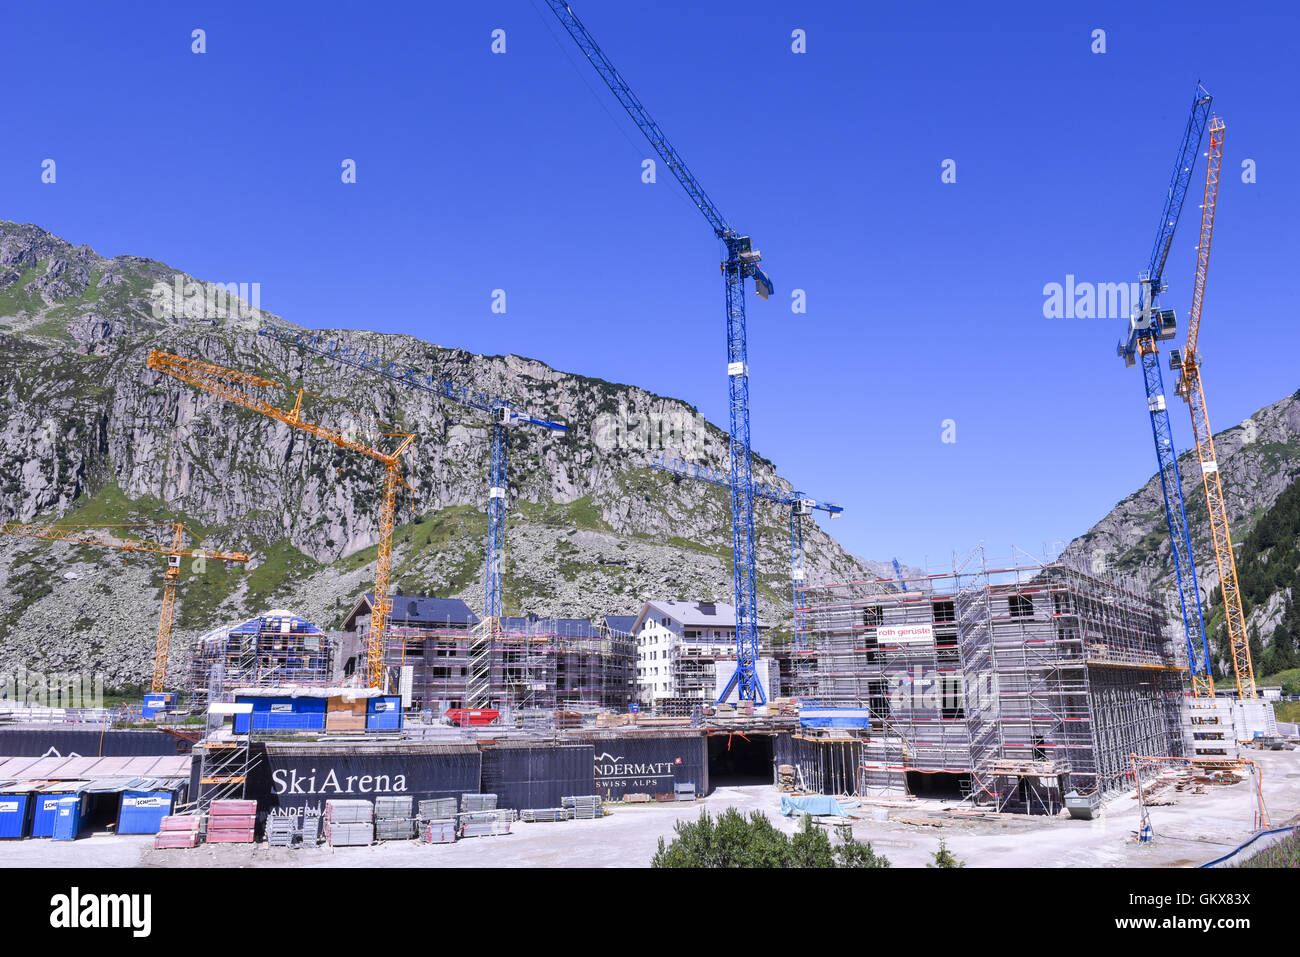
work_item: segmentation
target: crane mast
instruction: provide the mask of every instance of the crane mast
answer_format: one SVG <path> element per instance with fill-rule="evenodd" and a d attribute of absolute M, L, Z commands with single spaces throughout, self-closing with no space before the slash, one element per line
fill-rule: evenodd
<path fill-rule="evenodd" d="M 1176 333 L 1175 310 L 1160 310 L 1158 296 L 1166 290 L 1163 273 L 1206 125 L 1212 98 L 1199 83 L 1185 130 L 1146 273 L 1141 276 L 1142 298 L 1129 323 L 1126 337 L 1116 350 L 1128 367 L 1141 360 L 1150 424 L 1156 451 L 1182 622 L 1194 694 L 1199 697 L 1214 697 L 1214 687 L 1188 523 L 1158 353 L 1158 341 L 1172 338 Z"/>
<path fill-rule="evenodd" d="M 1258 698 L 1226 506 L 1201 377 L 1198 343 L 1216 208 L 1225 129 L 1224 121 L 1215 115 L 1210 121 L 1204 200 L 1192 301 L 1189 311 L 1187 346 L 1181 357 L 1176 350 L 1171 352 L 1170 367 L 1179 373 L 1176 391 L 1188 404 L 1206 501 L 1212 540 L 1224 603 L 1225 617 L 1238 696 L 1241 701 Z"/>
<path fill-rule="evenodd" d="M 726 304 L 727 372 L 729 387 L 730 485 L 731 489 L 734 605 L 736 610 L 737 669 L 717 700 L 724 701 L 735 688 L 739 699 L 765 703 L 768 698 L 756 671 L 758 647 L 757 614 L 757 577 L 753 519 L 754 496 L 751 453 L 744 279 L 753 278 L 759 298 L 768 298 L 774 290 L 770 279 L 761 267 L 761 253 L 752 248 L 751 240 L 731 227 L 636 95 L 567 3 L 562 0 L 547 0 L 551 10 L 613 93 L 725 246 L 726 257 L 722 264 Z"/>
<path fill-rule="evenodd" d="M 303 390 L 298 388 L 292 409 L 281 409 L 250 393 L 248 389 L 283 388 L 280 384 L 257 375 L 154 350 L 148 355 L 148 367 L 251 410 L 379 462 L 385 468 L 379 518 L 379 542 L 371 626 L 366 645 L 366 675 L 369 687 L 386 690 L 388 682 L 384 659 L 384 639 L 387 619 L 392 607 L 389 585 L 392 554 L 392 535 L 395 525 L 396 496 L 399 485 L 409 488 L 401 475 L 401 457 L 413 443 L 414 435 L 394 431 L 383 434 L 398 441 L 395 450 L 387 452 L 362 443 L 344 433 L 305 420 L 302 416 Z"/>

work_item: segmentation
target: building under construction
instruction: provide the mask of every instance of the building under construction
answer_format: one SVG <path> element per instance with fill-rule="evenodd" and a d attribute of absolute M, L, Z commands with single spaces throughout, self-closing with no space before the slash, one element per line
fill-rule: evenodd
<path fill-rule="evenodd" d="M 211 700 L 227 700 L 235 688 L 291 684 L 309 686 L 328 685 L 334 680 L 336 640 L 308 621 L 288 611 L 274 610 L 234 626 L 223 626 L 197 640 L 191 663 L 190 702 L 192 707 L 203 708 Z"/>
<path fill-rule="evenodd" d="M 550 710 L 579 707 L 624 710 L 635 698 L 635 644 L 631 637 L 607 626 L 597 627 L 588 619 L 523 617 L 500 619 L 493 630 L 458 599 L 395 596 L 385 629 L 385 660 L 390 672 L 409 684 L 409 708 L 439 710 L 467 707 Z M 363 648 L 369 633 L 372 595 L 366 594 L 345 620 L 349 647 Z"/>
<path fill-rule="evenodd" d="M 1100 796 L 1123 787 L 1131 756 L 1184 754 L 1184 663 L 1162 608 L 1144 595 L 1064 563 L 989 569 L 981 548 L 950 573 L 888 583 L 866 582 L 809 588 L 804 661 L 794 666 L 823 708 L 860 709 L 859 730 L 812 732 L 849 748 L 850 779 L 842 785 L 861 794 L 896 792 L 965 796 L 1003 808 L 1053 813 L 1070 791 Z"/>

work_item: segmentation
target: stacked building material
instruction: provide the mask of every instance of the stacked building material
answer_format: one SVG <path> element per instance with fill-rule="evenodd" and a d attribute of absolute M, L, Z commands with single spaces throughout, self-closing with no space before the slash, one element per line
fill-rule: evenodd
<path fill-rule="evenodd" d="M 687 782 L 683 783 L 674 783 L 674 793 L 676 801 L 692 801 L 696 800 L 696 792 L 694 782 Z"/>
<path fill-rule="evenodd" d="M 493 811 L 481 811 L 460 815 L 460 837 L 492 836 L 510 833 L 511 821 L 503 812 Z"/>
<path fill-rule="evenodd" d="M 553 822 L 569 820 L 571 815 L 569 808 L 561 807 L 560 808 L 524 809 L 520 811 L 520 820 L 526 822 Z"/>
<path fill-rule="evenodd" d="M 318 808 L 314 809 L 309 808 L 303 817 L 299 835 L 301 846 L 308 847 L 315 847 L 319 844 L 321 835 L 321 816 Z"/>
<path fill-rule="evenodd" d="M 419 819 L 424 822 L 445 821 L 454 818 L 457 812 L 457 800 L 453 798 L 439 798 L 441 799 L 423 800 L 418 803 Z"/>
<path fill-rule="evenodd" d="M 473 812 L 495 810 L 497 806 L 498 794 L 472 794 L 466 793 L 461 796 L 461 812 Z"/>
<path fill-rule="evenodd" d="M 374 840 L 374 829 L 373 820 L 374 808 L 371 802 L 363 800 L 327 800 L 325 807 L 325 837 L 331 847 L 348 846 L 364 846 L 372 844 Z"/>
<path fill-rule="evenodd" d="M 412 814 L 414 799 L 409 796 L 383 796 L 375 798 L 375 840 L 410 840 L 416 836 L 416 822 Z"/>
<path fill-rule="evenodd" d="M 787 764 L 778 765 L 778 787 L 781 792 L 793 792 L 796 786 L 795 771 L 794 766 Z"/>
<path fill-rule="evenodd" d="M 591 820 L 603 815 L 602 799 L 600 795 L 576 796 L 562 797 L 562 805 L 572 810 L 572 817 L 576 820 Z"/>
<path fill-rule="evenodd" d="M 256 801 L 231 799 L 231 800 L 214 800 L 209 807 L 206 834 L 205 839 L 206 843 L 253 843 L 256 823 Z"/>
<path fill-rule="evenodd" d="M 197 845 L 200 822 L 199 815 L 174 815 L 162 817 L 159 831 L 155 836 L 154 849 L 179 848 L 192 848 Z"/>
<path fill-rule="evenodd" d="M 457 825 L 455 819 L 444 819 L 442 820 L 431 820 L 422 822 L 421 837 L 427 843 L 454 843 L 457 836 Z"/>

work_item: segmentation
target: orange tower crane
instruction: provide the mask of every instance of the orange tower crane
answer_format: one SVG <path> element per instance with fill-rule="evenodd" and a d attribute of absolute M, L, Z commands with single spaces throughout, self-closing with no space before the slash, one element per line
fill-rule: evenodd
<path fill-rule="evenodd" d="M 0 533 L 34 539 L 110 548 L 132 552 L 142 552 L 168 556 L 163 593 L 162 609 L 158 629 L 151 688 L 152 693 L 162 692 L 164 686 L 176 597 L 176 587 L 180 573 L 181 559 L 188 555 L 198 558 L 247 563 L 251 557 L 244 553 L 190 551 L 184 548 L 184 536 L 188 531 L 182 523 L 128 524 L 91 525 L 87 524 L 7 523 L 0 527 Z M 115 529 L 168 529 L 172 544 L 125 537 Z"/>
<path fill-rule="evenodd" d="M 1193 295 L 1189 312 L 1187 345 L 1183 353 L 1171 352 L 1170 367 L 1181 374 L 1175 390 L 1188 404 L 1192 423 L 1224 605 L 1226 624 L 1239 699 L 1257 699 L 1257 694 L 1226 507 L 1201 378 L 1198 339 L 1214 222 L 1225 127 L 1223 120 L 1216 116 L 1211 118 L 1205 189 Z"/>
<path fill-rule="evenodd" d="M 414 435 L 394 431 L 381 434 L 399 440 L 395 451 L 386 452 L 358 441 L 349 434 L 306 421 L 300 415 L 305 391 L 298 389 L 292 409 L 281 409 L 256 396 L 251 390 L 286 388 L 277 382 L 252 374 L 160 351 L 152 350 L 147 359 L 148 367 L 256 412 L 380 462 L 385 468 L 380 514 L 380 535 L 371 626 L 366 647 L 366 676 L 369 687 L 387 690 L 388 681 L 384 661 L 384 639 L 387 618 L 392 606 L 389 590 L 397 489 L 399 485 L 408 487 L 401 473 L 401 457 L 413 442 Z"/>

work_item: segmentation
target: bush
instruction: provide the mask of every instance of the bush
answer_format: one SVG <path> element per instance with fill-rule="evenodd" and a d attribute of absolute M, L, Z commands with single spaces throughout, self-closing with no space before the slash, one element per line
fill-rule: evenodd
<path fill-rule="evenodd" d="M 728 808 L 715 821 L 705 809 L 696 822 L 678 821 L 675 826 L 676 837 L 668 846 L 661 837 L 650 866 L 657 868 L 882 868 L 891 866 L 887 859 L 874 853 L 870 845 L 857 842 L 848 827 L 837 827 L 840 846 L 834 847 L 825 831 L 814 826 L 810 816 L 805 815 L 798 833 L 791 837 L 778 830 L 763 813 L 755 811 L 747 818 L 734 808 Z"/>

